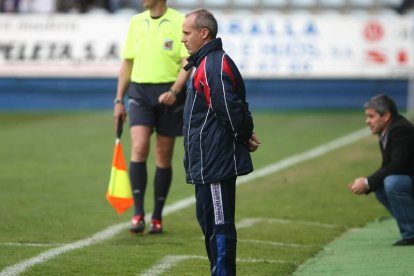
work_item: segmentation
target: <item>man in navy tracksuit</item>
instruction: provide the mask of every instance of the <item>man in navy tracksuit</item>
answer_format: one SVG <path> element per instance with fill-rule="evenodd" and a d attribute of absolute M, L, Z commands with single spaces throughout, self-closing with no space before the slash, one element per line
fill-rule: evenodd
<path fill-rule="evenodd" d="M 255 151 L 260 143 L 253 131 L 253 120 L 246 101 L 245 88 L 243 80 L 235 64 L 223 50 L 221 39 L 216 37 L 218 28 L 216 20 L 211 13 L 203 9 L 198 9 L 187 14 L 183 26 L 183 41 L 191 56 L 187 59 L 189 63 L 183 68 L 187 70 L 193 69 L 191 85 L 188 91 L 184 111 L 184 139 L 185 153 L 184 164 L 188 183 L 195 184 L 196 208 L 197 218 L 205 237 L 205 244 L 210 263 L 211 275 L 236 275 L 236 248 L 237 236 L 235 226 L 235 189 L 237 176 L 250 173 L 253 169 L 250 152 Z"/>

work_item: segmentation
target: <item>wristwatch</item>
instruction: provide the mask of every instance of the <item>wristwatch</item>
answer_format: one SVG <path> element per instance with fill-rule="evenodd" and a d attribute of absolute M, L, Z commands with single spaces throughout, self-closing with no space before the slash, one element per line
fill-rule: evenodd
<path fill-rule="evenodd" d="M 119 99 L 115 99 L 114 102 L 115 106 L 117 104 L 122 104 L 123 105 L 124 104 L 123 100 Z"/>
<path fill-rule="evenodd" d="M 180 91 L 171 89 L 169 91 L 176 96 L 180 93 Z"/>

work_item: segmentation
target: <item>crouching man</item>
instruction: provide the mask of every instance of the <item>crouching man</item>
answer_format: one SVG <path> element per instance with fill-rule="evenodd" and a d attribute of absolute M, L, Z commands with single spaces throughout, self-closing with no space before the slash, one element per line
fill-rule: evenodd
<path fill-rule="evenodd" d="M 379 139 L 379 144 L 382 156 L 382 166 L 368 177 L 359 177 L 349 184 L 349 187 L 352 192 L 358 195 L 374 192 L 378 200 L 391 214 L 395 219 L 398 225 L 402 238 L 394 243 L 395 246 L 410 245 L 414 245 L 414 126 L 405 118 L 399 114 L 395 102 L 385 95 L 379 95 L 372 98 L 364 104 L 367 125 L 370 127 L 372 134 L 378 135 Z"/>

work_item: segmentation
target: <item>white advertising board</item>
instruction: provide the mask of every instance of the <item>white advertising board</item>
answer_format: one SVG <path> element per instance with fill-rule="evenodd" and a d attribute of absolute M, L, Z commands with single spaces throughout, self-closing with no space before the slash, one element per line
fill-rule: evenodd
<path fill-rule="evenodd" d="M 219 26 L 219 35 L 223 40 L 224 48 L 239 66 L 244 77 L 251 78 L 406 78 L 414 67 L 414 19 L 396 16 L 380 17 L 333 16 L 291 15 L 222 15 L 218 16 Z M 117 77 L 120 63 L 119 53 L 123 43 L 129 19 L 124 17 L 98 15 L 94 16 L 60 15 L 49 16 L 23 15 L 0 15 L 0 76 L 77 77 Z"/>
<path fill-rule="evenodd" d="M 120 63 L 119 54 L 127 29 L 129 18 L 105 16 L 87 16 L 65 15 L 44 16 L 26 15 L 10 16 L 1 14 L 0 19 L 0 76 L 50 76 L 65 77 L 69 76 L 80 77 L 111 77 L 117 75 Z"/>
<path fill-rule="evenodd" d="M 229 53 L 242 69 L 245 75 L 266 78 L 290 78 L 303 77 L 322 78 L 331 77 L 348 78 L 381 77 L 385 78 L 406 77 L 414 64 L 414 20 L 405 19 L 396 17 L 386 19 L 374 18 L 361 18 L 349 16 L 340 16 L 330 17 L 302 15 L 298 16 L 282 16 L 232 17 L 219 19 L 225 47 Z"/>

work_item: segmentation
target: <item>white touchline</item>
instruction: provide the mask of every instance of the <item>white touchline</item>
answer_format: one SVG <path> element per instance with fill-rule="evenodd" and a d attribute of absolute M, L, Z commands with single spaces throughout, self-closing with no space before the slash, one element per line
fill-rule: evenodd
<path fill-rule="evenodd" d="M 10 242 L 6 242 L 4 243 L 0 243 L 0 246 L 23 247 L 52 247 L 65 245 L 66 244 L 60 243 L 51 244 L 45 243 L 24 243 Z"/>
<path fill-rule="evenodd" d="M 1 276 L 10 275 L 17 275 L 23 272 L 27 269 L 37 264 L 42 263 L 66 252 L 85 247 L 100 241 L 102 241 L 112 237 L 127 227 L 129 223 L 123 223 L 121 224 L 113 225 L 104 230 L 99 232 L 92 236 L 83 240 L 78 241 L 71 243 L 55 248 L 48 250 L 36 256 L 18 263 L 3 270 L 0 274 Z"/>
<path fill-rule="evenodd" d="M 270 218 L 264 218 L 259 217 L 255 218 L 245 218 L 240 221 L 236 224 L 236 228 L 239 229 L 253 226 L 254 225 L 261 222 L 280 224 L 299 224 L 307 226 L 311 226 L 323 228 L 337 228 L 342 227 L 337 225 L 331 224 L 320 223 L 316 222 L 291 220 L 286 219 Z"/>
<path fill-rule="evenodd" d="M 248 175 L 240 177 L 238 180 L 238 185 L 243 184 L 259 177 L 265 176 L 279 171 L 291 166 L 299 163 L 305 161 L 321 156 L 329 152 L 339 148 L 350 144 L 370 135 L 369 129 L 364 128 L 332 141 L 326 144 L 319 146 L 307 151 L 300 154 L 294 155 L 288 158 L 282 160 L 273 164 L 266 166 Z"/>
<path fill-rule="evenodd" d="M 320 246 L 320 244 L 305 244 L 307 245 L 292 243 L 279 242 L 267 241 L 260 240 L 244 239 L 238 239 L 237 242 L 240 243 L 249 243 L 256 244 L 273 246 L 282 247 L 301 248 L 308 248 Z"/>
<path fill-rule="evenodd" d="M 191 255 L 172 255 L 168 256 L 167 256 L 163 259 L 156 265 L 143 272 L 142 274 L 138 274 L 138 275 L 145 276 L 151 276 L 160 275 L 164 272 L 178 264 L 179 262 L 190 259 L 198 259 L 207 260 L 207 257 L 203 256 Z"/>
<path fill-rule="evenodd" d="M 282 160 L 273 164 L 261 168 L 248 175 L 244 176 L 238 178 L 237 185 L 241 185 L 257 178 L 265 176 L 282 170 L 291 166 L 323 155 L 329 152 L 344 146 L 355 142 L 369 135 L 371 133 L 365 128 L 336 139 L 330 142 L 307 151 Z M 85 239 L 81 240 L 48 250 L 36 256 L 5 268 L 0 274 L 0 276 L 5 276 L 18 275 L 34 265 L 42 263 L 47 261 L 69 251 L 86 247 L 98 242 L 109 239 L 116 235 L 128 227 L 129 221 L 111 226 Z M 164 216 L 181 210 L 193 204 L 195 201 L 194 197 L 189 197 L 167 206 L 164 210 Z M 151 214 L 147 214 L 146 219 L 149 220 Z"/>

